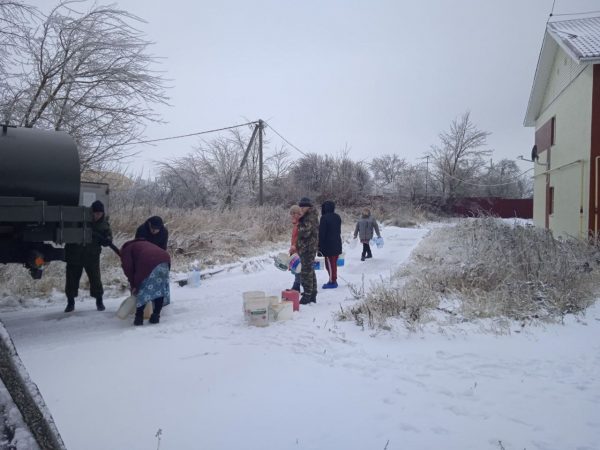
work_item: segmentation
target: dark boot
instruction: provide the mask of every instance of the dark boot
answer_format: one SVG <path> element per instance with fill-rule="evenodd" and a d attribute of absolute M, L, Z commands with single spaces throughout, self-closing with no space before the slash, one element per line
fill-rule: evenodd
<path fill-rule="evenodd" d="M 64 311 L 66 313 L 74 311 L 74 298 L 67 298 L 68 302 L 66 307 Z"/>
<path fill-rule="evenodd" d="M 136 310 L 134 322 L 133 324 L 136 326 L 140 326 L 143 325 L 143 318 L 144 310 L 144 306 L 140 306 L 142 307 L 137 307 Z"/>
<path fill-rule="evenodd" d="M 164 298 L 160 297 L 162 298 L 155 299 L 153 302 L 153 312 L 150 317 L 149 319 L 149 323 L 154 324 L 158 324 L 160 320 L 160 313 L 162 309 L 163 305 Z"/>
<path fill-rule="evenodd" d="M 311 300 L 309 296 L 304 294 L 303 294 L 299 302 L 300 304 L 305 305 L 311 303 Z"/>
<path fill-rule="evenodd" d="M 98 311 L 103 311 L 105 310 L 105 306 L 104 306 L 102 297 L 97 297 L 96 300 L 96 306 Z"/>

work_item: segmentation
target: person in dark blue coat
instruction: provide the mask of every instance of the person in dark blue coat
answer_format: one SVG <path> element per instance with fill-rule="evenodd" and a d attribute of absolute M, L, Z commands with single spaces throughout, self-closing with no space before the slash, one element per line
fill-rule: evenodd
<path fill-rule="evenodd" d="M 321 287 L 324 289 L 338 288 L 337 279 L 337 261 L 339 256 L 342 252 L 341 227 L 341 217 L 335 211 L 335 203 L 329 200 L 324 202 L 321 207 L 322 214 L 320 219 L 319 230 L 319 251 L 324 257 L 325 261 L 325 265 L 329 275 L 329 281 Z"/>
<path fill-rule="evenodd" d="M 164 250 L 167 250 L 168 236 L 168 231 L 164 225 L 162 217 L 157 216 L 152 216 L 146 220 L 143 224 L 138 227 L 135 235 L 135 239 L 142 238 L 158 246 Z"/>

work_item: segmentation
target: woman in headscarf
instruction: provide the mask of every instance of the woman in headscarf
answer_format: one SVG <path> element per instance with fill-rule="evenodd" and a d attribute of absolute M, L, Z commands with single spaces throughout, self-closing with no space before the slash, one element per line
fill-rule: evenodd
<path fill-rule="evenodd" d="M 167 249 L 168 237 L 168 231 L 164 225 L 163 219 L 159 216 L 152 216 L 146 220 L 143 224 L 138 227 L 134 238 L 143 238 L 165 250 Z"/>
<path fill-rule="evenodd" d="M 170 303 L 169 275 L 170 267 L 170 257 L 168 253 L 158 246 L 142 238 L 138 238 L 125 243 L 120 250 L 120 254 L 123 270 L 130 283 L 131 293 L 136 295 L 136 310 L 134 322 L 136 326 L 143 325 L 144 308 L 148 302 L 153 302 L 153 312 L 148 322 L 154 324 L 159 323 L 162 308 Z"/>

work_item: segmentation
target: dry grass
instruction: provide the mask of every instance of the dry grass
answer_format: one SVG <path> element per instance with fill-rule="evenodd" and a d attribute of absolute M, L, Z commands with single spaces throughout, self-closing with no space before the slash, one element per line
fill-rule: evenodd
<path fill-rule="evenodd" d="M 265 206 L 263 207 L 249 207 L 228 211 L 162 209 L 154 211 L 140 208 L 129 208 L 126 214 L 114 214 L 110 219 L 115 244 L 119 247 L 128 240 L 133 239 L 137 227 L 152 215 L 160 215 L 164 220 L 169 231 L 169 252 L 172 257 L 172 271 L 187 271 L 193 261 L 199 261 L 203 268 L 237 261 L 243 257 L 255 255 L 274 244 L 288 240 L 291 233 L 291 228 L 288 209 L 280 207 Z M 26 269 L 18 265 L 0 266 L 0 305 L 28 298 L 49 296 L 55 291 L 60 293 L 64 292 L 65 275 L 65 263 L 55 262 L 48 265 L 41 280 L 33 280 Z M 101 257 L 101 263 L 103 283 L 106 291 L 124 292 L 128 285 L 120 267 L 120 260 L 110 249 L 104 248 Z M 85 295 L 89 287 L 85 274 L 80 285 L 80 295 Z"/>
<path fill-rule="evenodd" d="M 535 321 L 559 321 L 567 314 L 584 311 L 594 300 L 600 278 L 600 256 L 596 247 L 577 240 L 555 240 L 548 231 L 531 226 L 511 225 L 493 218 L 460 221 L 455 227 L 446 227 L 433 230 L 414 252 L 411 263 L 400 270 L 389 279 L 374 285 L 357 306 L 340 314 L 343 319 L 354 318 L 360 325 L 366 318 L 371 326 L 385 326 L 389 317 L 400 317 L 411 327 L 427 319 L 429 312 L 439 308 L 441 299 L 458 299 L 457 306 L 451 313 L 467 320 L 482 318 L 519 320 L 526 324 Z"/>

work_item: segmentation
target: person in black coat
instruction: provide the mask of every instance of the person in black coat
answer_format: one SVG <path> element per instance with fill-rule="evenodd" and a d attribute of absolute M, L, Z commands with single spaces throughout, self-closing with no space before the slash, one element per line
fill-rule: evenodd
<path fill-rule="evenodd" d="M 138 227 L 135 235 L 135 239 L 142 238 L 158 246 L 164 250 L 167 250 L 168 236 L 168 231 L 164 225 L 162 217 L 157 216 L 152 216 L 146 220 L 143 224 Z"/>
<path fill-rule="evenodd" d="M 329 275 L 329 282 L 322 286 L 323 289 L 330 289 L 338 287 L 337 280 L 337 261 L 339 256 L 342 252 L 341 225 L 341 217 L 335 211 L 335 203 L 332 201 L 324 201 L 321 207 L 322 214 L 320 219 L 319 230 L 319 251 L 324 257 L 325 261 L 325 265 Z"/>

